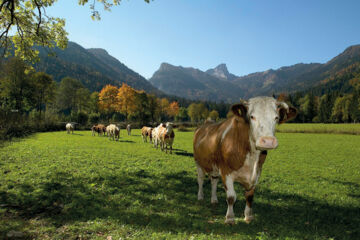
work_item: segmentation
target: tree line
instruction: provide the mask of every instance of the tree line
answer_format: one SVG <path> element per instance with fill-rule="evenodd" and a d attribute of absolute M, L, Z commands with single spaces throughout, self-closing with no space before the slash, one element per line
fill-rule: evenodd
<path fill-rule="evenodd" d="M 107 85 L 99 92 L 91 92 L 77 79 L 65 77 L 59 82 L 55 82 L 51 76 L 45 73 L 36 71 L 19 58 L 12 58 L 0 63 L 0 131 L 10 124 L 14 129 L 20 125 L 31 127 L 40 130 L 54 130 L 54 126 L 63 127 L 63 122 L 76 122 L 84 126 L 101 122 L 132 122 L 142 124 L 151 122 L 155 124 L 164 121 L 185 121 L 200 122 L 210 117 L 215 120 L 226 117 L 230 104 L 207 102 L 196 102 L 172 96 L 166 97 L 160 97 L 137 90 L 126 84 L 119 86 Z"/>

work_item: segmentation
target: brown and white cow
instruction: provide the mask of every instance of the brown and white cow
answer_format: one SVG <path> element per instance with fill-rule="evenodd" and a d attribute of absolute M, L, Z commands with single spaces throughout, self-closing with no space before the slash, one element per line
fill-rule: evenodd
<path fill-rule="evenodd" d="M 153 128 L 144 126 L 141 130 L 141 134 L 142 136 L 143 142 L 147 142 L 147 137 L 149 137 L 149 140 L 151 144 L 152 142 L 152 129 Z"/>
<path fill-rule="evenodd" d="M 98 136 L 103 135 L 105 136 L 106 130 L 106 129 L 105 125 L 101 124 L 96 124 L 98 125 L 93 125 L 91 129 L 92 131 L 92 136 L 95 136 L 95 132 L 99 133 L 98 134 Z"/>
<path fill-rule="evenodd" d="M 202 126 L 195 131 L 193 146 L 194 150 L 194 157 L 197 166 L 199 191 L 198 189 L 198 200 L 203 200 L 203 184 L 205 173 L 208 174 L 211 180 L 211 203 L 217 203 L 218 201 L 216 194 L 218 178 L 221 177 L 226 191 L 228 208 L 227 210 L 225 223 L 234 224 L 235 220 L 233 206 L 236 200 L 236 194 L 234 188 L 234 182 L 239 182 L 245 189 L 246 204 L 244 213 L 246 222 L 249 223 L 254 217 L 252 211 L 252 204 L 255 188 L 260 176 L 263 164 L 267 154 L 267 150 L 275 149 L 279 143 L 274 135 L 276 123 L 282 123 L 295 117 L 297 112 L 295 108 L 289 107 L 285 102 L 278 102 L 274 98 L 268 97 L 256 97 L 240 103 L 233 105 L 231 109 L 234 115 L 223 122 L 206 124 Z"/>
<path fill-rule="evenodd" d="M 111 124 L 106 128 L 109 135 L 108 135 L 110 140 L 114 140 L 118 141 L 120 137 L 120 128 L 114 124 Z"/>
<path fill-rule="evenodd" d="M 175 134 L 173 128 L 173 123 L 167 122 L 164 127 L 163 125 L 160 131 L 159 130 L 159 135 L 161 150 L 166 152 L 166 154 L 169 146 L 170 154 L 172 154 L 172 147 L 175 136 Z"/>

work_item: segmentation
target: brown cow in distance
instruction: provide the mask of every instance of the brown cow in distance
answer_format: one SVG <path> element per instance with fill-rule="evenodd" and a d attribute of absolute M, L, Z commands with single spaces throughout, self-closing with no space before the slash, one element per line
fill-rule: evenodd
<path fill-rule="evenodd" d="M 149 137 L 149 140 L 151 144 L 152 142 L 152 129 L 154 128 L 144 126 L 141 130 L 141 132 L 142 138 L 144 142 L 147 142 L 147 137 Z"/>
<path fill-rule="evenodd" d="M 228 208 L 227 210 L 225 223 L 234 224 L 235 218 L 233 210 L 233 206 L 236 200 L 236 194 L 234 188 L 234 181 L 239 182 L 245 189 L 246 204 L 244 213 L 247 224 L 254 218 L 252 212 L 252 204 L 255 188 L 260 176 L 263 164 L 267 154 L 267 150 L 276 148 L 278 144 L 276 137 L 274 136 L 276 123 L 282 123 L 295 117 L 297 112 L 295 108 L 289 107 L 285 102 L 277 102 L 274 98 L 268 97 L 256 97 L 232 106 L 233 116 L 222 122 L 205 124 L 195 131 L 193 146 L 194 150 L 194 157 L 197 166 L 199 191 L 198 192 L 198 200 L 203 200 L 203 183 L 206 172 L 211 180 L 211 203 L 217 203 L 218 201 L 216 194 L 218 178 L 221 177 L 226 191 Z"/>
<path fill-rule="evenodd" d="M 106 130 L 106 129 L 105 125 L 101 124 L 96 124 L 98 125 L 93 125 L 91 129 L 92 131 L 92 136 L 95 136 L 95 132 L 99 133 L 98 134 L 98 136 L 103 135 L 105 136 Z"/>

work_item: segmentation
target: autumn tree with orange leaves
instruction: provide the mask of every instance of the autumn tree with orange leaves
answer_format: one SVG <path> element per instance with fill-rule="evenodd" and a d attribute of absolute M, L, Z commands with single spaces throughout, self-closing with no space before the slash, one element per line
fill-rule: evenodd
<path fill-rule="evenodd" d="M 178 102 L 174 101 L 170 103 L 167 109 L 167 115 L 169 115 L 169 116 L 174 118 L 179 112 L 179 106 Z"/>
<path fill-rule="evenodd" d="M 128 116 L 133 114 L 137 111 L 135 100 L 137 92 L 137 91 L 128 85 L 124 83 L 123 83 L 121 87 L 119 88 L 117 96 L 117 105 L 118 103 L 117 111 L 125 115 L 125 116 L 128 121 Z"/>
<path fill-rule="evenodd" d="M 99 106 L 101 110 L 108 112 L 112 112 L 116 111 L 119 107 L 118 106 L 118 101 L 117 97 L 118 93 L 118 88 L 115 86 L 110 85 L 106 85 L 101 91 L 99 94 Z"/>

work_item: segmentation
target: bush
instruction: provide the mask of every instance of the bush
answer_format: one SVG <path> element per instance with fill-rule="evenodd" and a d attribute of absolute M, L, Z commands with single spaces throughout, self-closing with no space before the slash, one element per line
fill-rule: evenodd
<path fill-rule="evenodd" d="M 178 127 L 178 131 L 182 132 L 186 132 L 191 131 L 183 125 L 179 125 Z"/>

